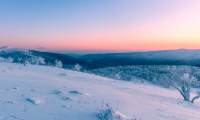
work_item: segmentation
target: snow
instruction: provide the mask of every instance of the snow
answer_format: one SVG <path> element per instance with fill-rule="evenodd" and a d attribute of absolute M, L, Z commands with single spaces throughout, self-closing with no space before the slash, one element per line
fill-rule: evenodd
<path fill-rule="evenodd" d="M 200 120 L 200 100 L 196 100 L 194 104 L 184 101 L 181 95 L 176 90 L 171 90 L 148 84 L 136 84 L 126 81 L 115 80 L 80 72 L 55 68 L 47 66 L 37 66 L 32 65 L 24 66 L 19 64 L 9 63 L 0 63 L 0 120 L 72 120 L 101 120 L 98 116 L 99 112 L 97 106 L 101 106 L 102 100 L 105 103 L 109 103 L 113 110 L 117 108 L 116 116 L 128 120 L 135 118 L 142 118 L 142 120 Z M 10 65 L 13 69 L 9 69 Z M 194 97 L 194 94 L 190 95 Z"/>
<path fill-rule="evenodd" d="M 21 52 L 30 52 L 28 50 L 24 49 L 16 48 L 12 48 L 8 46 L 3 46 L 5 47 L 1 47 L 0 50 L 0 54 L 5 53 L 9 53 L 18 51 Z"/>

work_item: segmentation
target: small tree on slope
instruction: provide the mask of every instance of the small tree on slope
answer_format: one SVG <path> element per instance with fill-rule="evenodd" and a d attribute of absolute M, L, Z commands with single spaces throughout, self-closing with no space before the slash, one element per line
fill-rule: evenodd
<path fill-rule="evenodd" d="M 14 60 L 14 58 L 8 57 L 6 61 L 10 63 L 12 63 Z"/>
<path fill-rule="evenodd" d="M 82 67 L 77 63 L 74 67 L 75 72 L 76 71 L 80 71 L 80 70 Z"/>
<path fill-rule="evenodd" d="M 62 61 L 55 60 L 55 66 L 59 68 L 59 69 L 62 68 L 63 63 L 62 62 Z"/>
<path fill-rule="evenodd" d="M 45 59 L 41 57 L 38 57 L 35 64 L 38 65 L 42 64 L 41 65 L 47 64 L 45 62 Z"/>
<path fill-rule="evenodd" d="M 191 82 L 195 81 L 196 79 L 195 77 L 188 74 L 189 73 L 185 73 L 182 75 L 178 74 L 180 73 L 175 72 L 176 67 L 169 67 L 167 68 L 171 71 L 170 72 L 168 75 L 168 78 L 170 78 L 165 81 L 172 86 L 174 88 L 179 91 L 182 96 L 183 96 L 184 100 L 184 101 L 188 101 L 192 103 L 194 102 L 194 100 L 199 98 L 200 96 L 200 94 L 199 94 L 196 96 L 190 101 L 190 96 Z"/>
<path fill-rule="evenodd" d="M 19 65 L 22 60 L 22 58 L 18 58 L 17 61 L 18 59 L 18 63 Z"/>
<path fill-rule="evenodd" d="M 0 62 L 4 62 L 5 60 L 5 58 L 1 57 L 0 58 Z"/>

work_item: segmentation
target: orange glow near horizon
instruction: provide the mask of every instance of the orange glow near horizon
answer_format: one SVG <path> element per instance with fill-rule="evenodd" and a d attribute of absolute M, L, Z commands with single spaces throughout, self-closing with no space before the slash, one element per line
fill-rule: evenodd
<path fill-rule="evenodd" d="M 33 26 L 31 22 L 27 22 L 28 20 L 23 21 L 23 18 L 17 18 L 23 22 L 21 24 L 17 23 L 10 25 L 10 24 L 14 23 L 13 21 L 6 26 L 0 32 L 0 45 L 30 49 L 36 49 L 39 47 L 43 47 L 49 50 L 157 50 L 180 49 L 200 49 L 200 6 L 200 1 L 190 1 L 192 2 L 184 1 L 185 2 L 179 1 L 185 4 L 178 6 L 173 9 L 169 6 L 166 6 L 162 4 L 157 5 L 158 8 L 149 15 L 146 13 L 149 10 L 153 9 L 150 5 L 145 7 L 142 9 L 136 8 L 132 10 L 132 6 L 120 16 L 117 15 L 119 14 L 118 7 L 116 7 L 113 12 L 108 6 L 107 10 L 112 12 L 110 14 L 104 15 L 107 13 L 100 13 L 99 17 L 96 13 L 92 13 L 87 16 L 94 8 L 90 10 L 85 12 L 85 14 L 79 14 L 84 9 L 80 9 L 77 13 L 70 14 L 71 17 L 56 16 L 57 14 L 53 16 L 51 12 L 49 12 L 51 18 L 42 18 L 45 20 L 41 23 L 42 19 L 37 19 L 40 17 L 36 16 L 33 18 L 39 21 L 31 21 L 35 24 Z M 66 21 L 70 18 L 72 18 L 76 15 L 85 16 L 83 17 L 76 17 L 70 21 Z M 135 14 L 130 14 L 136 10 L 139 9 L 141 13 Z M 162 10 L 160 6 L 165 7 L 166 11 L 159 12 L 158 10 Z M 114 17 L 109 18 L 112 14 Z M 122 10 L 126 10 L 125 6 Z M 138 17 L 134 17 L 134 15 L 138 15 Z M 47 22 L 52 19 L 54 21 Z M 13 25 L 17 25 L 14 29 Z M 64 11 L 65 10 L 59 11 L 57 13 Z M 117 14 L 115 17 L 113 13 Z M 145 3 L 141 3 L 142 6 Z M 61 17 L 58 20 L 57 17 Z M 37 15 L 39 12 L 38 13 L 33 15 Z M 79 19 L 81 18 L 85 20 Z M 130 21 L 127 19 L 131 19 Z M 62 21 L 60 20 L 65 19 Z"/>

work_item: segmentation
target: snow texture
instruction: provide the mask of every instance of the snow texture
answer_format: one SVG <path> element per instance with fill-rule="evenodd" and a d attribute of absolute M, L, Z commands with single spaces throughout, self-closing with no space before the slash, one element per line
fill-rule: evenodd
<path fill-rule="evenodd" d="M 99 102 L 103 101 L 111 103 L 112 108 L 118 107 L 114 114 L 112 113 L 112 109 L 106 109 L 107 113 L 111 112 L 114 118 L 118 118 L 128 120 L 134 119 L 134 116 L 143 120 L 200 120 L 200 101 L 198 98 L 192 105 L 192 103 L 184 101 L 179 92 L 175 90 L 171 90 L 148 84 L 135 84 L 128 81 L 123 81 L 111 79 L 85 73 L 74 71 L 61 69 L 45 66 L 38 66 L 34 65 L 24 66 L 20 64 L 8 63 L 0 63 L 0 120 L 96 120 L 100 120 L 99 115 L 100 113 L 97 109 L 94 104 L 95 101 Z M 66 76 L 61 76 L 60 73 L 66 73 Z M 191 93 L 191 97 L 196 95 Z M 9 66 L 13 68 L 15 69 L 9 69 Z"/>

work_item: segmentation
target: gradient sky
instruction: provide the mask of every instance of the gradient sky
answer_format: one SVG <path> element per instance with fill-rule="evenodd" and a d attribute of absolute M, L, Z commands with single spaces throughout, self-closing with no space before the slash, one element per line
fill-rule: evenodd
<path fill-rule="evenodd" d="M 0 0 L 0 46 L 7 46 L 19 48 L 36 49 L 40 47 L 43 47 L 49 50 L 152 50 L 175 49 L 185 48 L 188 49 L 200 49 L 200 0 Z"/>

